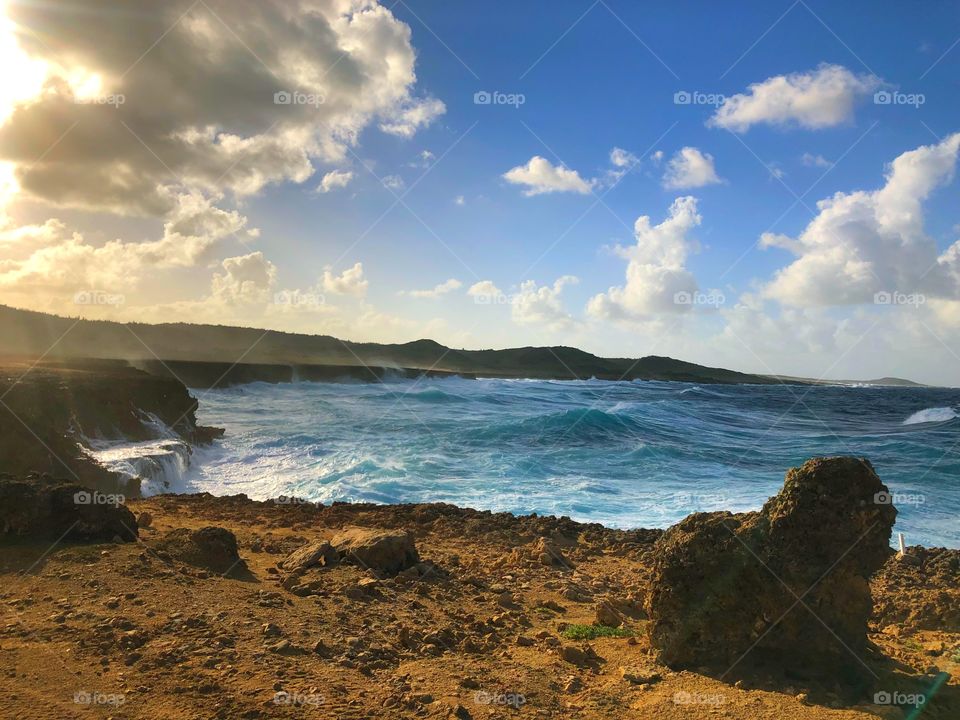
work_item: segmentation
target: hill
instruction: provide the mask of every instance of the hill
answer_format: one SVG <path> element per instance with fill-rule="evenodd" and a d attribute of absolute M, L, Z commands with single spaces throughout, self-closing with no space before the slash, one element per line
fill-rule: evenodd
<path fill-rule="evenodd" d="M 88 358 L 97 359 L 122 359 L 155 373 L 165 373 L 176 363 L 176 374 L 192 385 L 187 375 L 194 375 L 202 385 L 205 378 L 218 379 L 221 369 L 241 382 L 256 379 L 280 381 L 298 376 L 307 379 L 326 377 L 335 372 L 362 378 L 371 373 L 380 377 L 387 370 L 450 373 L 481 377 L 556 379 L 665 380 L 711 383 L 739 383 L 778 384 L 779 379 L 694 364 L 666 357 L 602 358 L 572 347 L 527 347 L 498 350 L 474 350 L 452 349 L 427 339 L 400 344 L 357 343 L 323 335 L 308 335 L 242 327 L 180 323 L 152 324 L 76 319 L 0 306 L 0 353 L 9 356 L 37 357 L 45 354 L 45 360 Z"/>

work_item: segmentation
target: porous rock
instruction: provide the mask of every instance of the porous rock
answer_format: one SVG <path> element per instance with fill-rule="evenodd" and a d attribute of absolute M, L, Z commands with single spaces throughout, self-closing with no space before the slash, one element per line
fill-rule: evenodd
<path fill-rule="evenodd" d="M 817 458 L 787 472 L 784 488 L 757 512 L 734 514 L 727 512 L 695 513 L 668 530 L 656 543 L 654 567 L 646 603 L 651 643 L 659 650 L 661 660 L 674 667 L 729 667 L 748 653 L 750 661 L 776 665 L 796 674 L 833 676 L 853 682 L 865 671 L 857 656 L 865 648 L 872 606 L 869 578 L 892 554 L 889 542 L 896 513 L 885 487 L 866 458 Z"/>

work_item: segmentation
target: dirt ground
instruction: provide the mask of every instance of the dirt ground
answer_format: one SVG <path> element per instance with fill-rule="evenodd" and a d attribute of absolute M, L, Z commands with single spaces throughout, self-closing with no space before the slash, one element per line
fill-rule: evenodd
<path fill-rule="evenodd" d="M 494 515 L 444 506 L 316 506 L 201 496 L 160 496 L 127 503 L 135 514 L 149 513 L 153 521 L 140 531 L 140 542 L 75 545 L 19 541 L 0 546 L 0 718 L 572 718 L 649 719 L 712 718 L 838 720 L 909 717 L 897 704 L 918 693 L 932 696 L 921 717 L 946 720 L 960 717 L 960 689 L 955 678 L 931 692 L 937 672 L 960 673 L 960 633 L 938 628 L 903 604 L 921 602 L 928 591 L 945 607 L 960 605 L 960 589 L 954 586 L 924 588 L 922 576 L 902 576 L 894 565 L 873 582 L 878 616 L 866 657 L 850 659 L 874 676 L 855 698 L 840 687 L 809 687 L 744 661 L 728 673 L 672 669 L 659 664 L 646 638 L 642 601 L 656 531 L 612 531 L 563 519 Z M 347 564 L 311 569 L 292 586 L 277 564 L 292 550 L 351 526 L 412 530 L 423 565 L 392 577 Z M 159 541 L 170 529 L 220 526 L 235 533 L 243 561 L 224 574 L 173 559 Z M 618 631 L 599 630 L 598 607 L 602 620 L 613 612 Z M 544 537 L 557 557 L 543 557 Z M 580 640 L 577 633 L 611 634 Z"/>

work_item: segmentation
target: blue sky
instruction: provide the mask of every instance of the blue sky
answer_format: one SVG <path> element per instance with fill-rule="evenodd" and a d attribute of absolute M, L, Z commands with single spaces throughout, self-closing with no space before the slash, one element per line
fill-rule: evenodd
<path fill-rule="evenodd" d="M 6 267 L 0 263 L 0 302 L 98 317 L 233 322 L 370 340 L 397 341 L 426 336 L 464 348 L 566 343 L 610 356 L 665 354 L 747 370 L 834 377 L 898 374 L 932 382 L 960 384 L 960 261 L 949 252 L 959 233 L 954 172 L 957 153 L 960 11 L 956 4 L 781 2 L 639 4 L 613 1 L 491 4 L 416 2 L 354 4 L 328 0 L 310 36 L 300 37 L 284 12 L 258 8 L 260 28 L 250 27 L 235 5 L 210 2 L 186 15 L 163 42 L 128 71 L 140 45 L 179 16 L 130 18 L 125 39 L 102 29 L 99 49 L 43 9 L 13 2 L 7 10 L 22 56 L 46 63 L 45 94 L 21 92 L 0 134 L 0 149 L 19 182 L 8 203 Z M 78 68 L 98 77 L 94 94 L 124 93 L 121 106 L 97 108 L 98 130 L 83 138 L 84 169 L 141 167 L 150 184 L 97 194 L 76 178 L 72 147 L 87 120 L 39 160 L 29 160 L 27 122 L 51 100 L 56 75 L 78 96 Z M 324 106 L 292 116 L 245 101 L 246 86 L 326 94 Z M 206 41 L 219 65 L 174 88 L 160 111 L 148 90 L 180 76 L 177 62 Z M 75 293 L 90 290 L 123 295 L 123 302 L 77 306 Z M 481 92 L 523 97 L 520 104 L 477 104 Z M 902 169 L 889 191 L 863 197 L 884 187 L 889 164 L 902 155 Z M 98 271 L 57 272 L 53 264 L 69 260 Z M 67 119 L 33 147 L 44 151 L 69 124 Z M 163 134 L 145 120 L 148 109 L 170 123 Z M 334 87 L 329 79 L 347 66 L 356 72 Z M 122 268 L 122 282 L 101 271 L 105 265 Z M 327 192 L 317 190 L 328 173 L 339 173 Z M 339 35 L 332 49 L 324 46 L 326 30 Z M 117 137 L 129 141 L 124 151 L 107 147 Z M 696 94 L 693 104 L 678 103 L 678 93 Z M 650 216 L 644 233 L 633 227 L 640 216 Z M 816 205 L 840 192 L 831 210 Z M 307 2 L 287 6 L 309 14 Z M 189 131 L 202 138 L 177 143 Z"/>

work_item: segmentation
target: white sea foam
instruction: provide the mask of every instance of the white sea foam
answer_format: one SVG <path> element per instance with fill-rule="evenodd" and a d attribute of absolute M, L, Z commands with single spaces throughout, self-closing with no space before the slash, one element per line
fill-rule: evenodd
<path fill-rule="evenodd" d="M 946 422 L 959 416 L 952 407 L 937 407 L 926 409 L 916 412 L 904 421 L 902 425 L 910 425 L 924 423 L 933 423 Z"/>

